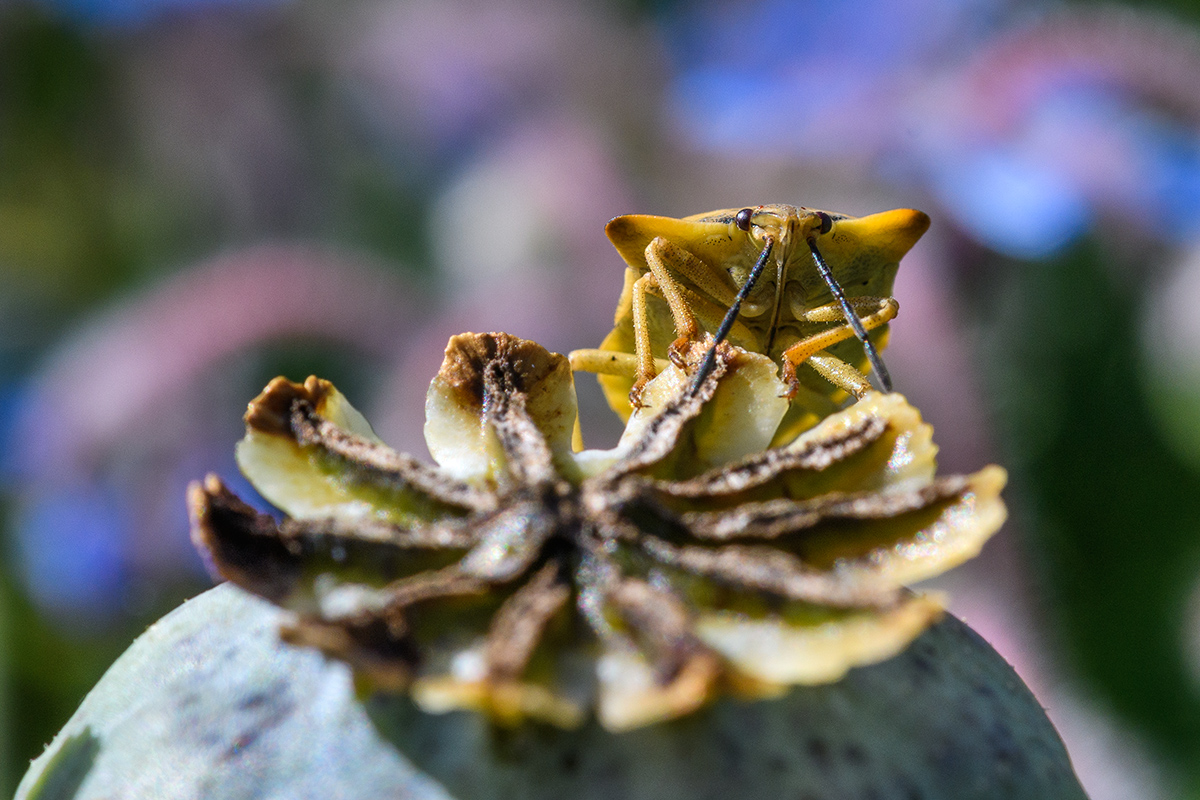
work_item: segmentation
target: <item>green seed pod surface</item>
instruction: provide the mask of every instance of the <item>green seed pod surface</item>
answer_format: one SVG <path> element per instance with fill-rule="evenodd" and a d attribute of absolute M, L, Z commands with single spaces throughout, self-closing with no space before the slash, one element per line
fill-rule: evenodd
<path fill-rule="evenodd" d="M 568 732 L 532 722 L 506 729 L 473 712 L 423 714 L 404 695 L 357 695 L 349 666 L 313 650 L 282 644 L 278 632 L 286 613 L 227 584 L 198 596 L 150 628 L 112 667 L 23 779 L 16 800 L 315 798 L 441 800 L 576 798 L 580 800 L 701 800 L 722 798 L 820 800 L 918 800 L 1085 799 L 1064 747 L 1035 697 L 1000 656 L 966 625 L 947 615 L 899 655 L 882 663 L 856 668 L 838 683 L 795 688 L 777 699 L 747 701 L 725 698 L 691 715 L 621 733 L 609 733 L 593 721 Z"/>

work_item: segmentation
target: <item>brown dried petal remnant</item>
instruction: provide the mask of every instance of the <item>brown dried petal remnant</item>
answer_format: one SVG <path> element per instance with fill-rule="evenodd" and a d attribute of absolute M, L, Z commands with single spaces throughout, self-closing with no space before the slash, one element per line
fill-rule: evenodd
<path fill-rule="evenodd" d="M 943 571 L 974 555 L 1004 519 L 1003 470 L 991 466 L 973 475 L 936 478 L 930 429 L 900 395 L 872 393 L 788 443 L 767 448 L 787 406 L 778 402 L 782 387 L 768 358 L 719 345 L 713 371 L 695 393 L 688 384 L 705 352 L 699 344 L 649 384 L 620 444 L 613 451 L 573 451 L 574 387 L 567 359 L 507 334 L 466 334 L 452 338 L 428 396 L 426 438 L 439 466 L 430 467 L 385 446 L 334 387 L 313 377 L 301 385 L 276 378 L 250 406 L 238 464 L 256 487 L 288 516 L 281 523 L 244 505 L 213 475 L 188 490 L 194 539 L 216 574 L 296 613 L 284 637 L 345 659 L 381 688 L 407 690 L 426 711 L 475 708 L 506 724 L 532 718 L 572 727 L 594 712 L 608 729 L 622 730 L 689 713 L 720 692 L 769 697 L 790 684 L 835 681 L 849 668 L 895 655 L 941 614 L 938 599 L 911 594 L 904 585 Z"/>

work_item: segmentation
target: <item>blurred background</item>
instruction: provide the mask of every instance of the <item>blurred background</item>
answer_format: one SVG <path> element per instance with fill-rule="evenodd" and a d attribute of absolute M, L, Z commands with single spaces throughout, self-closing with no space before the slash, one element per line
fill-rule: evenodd
<path fill-rule="evenodd" d="M 1093 799 L 1200 797 L 1200 5 L 1184 0 L 1126 5 L 1015 0 L 607 0 L 50 0 L 0 3 L 0 794 L 14 784 L 114 658 L 155 618 L 212 584 L 187 539 L 185 483 L 214 470 L 247 495 L 231 458 L 245 404 L 275 374 L 331 378 L 395 447 L 422 455 L 423 393 L 451 333 L 503 329 L 561 351 L 596 345 L 609 329 L 623 270 L 602 229 L 616 213 L 682 214 L 780 201 L 860 215 L 898 206 L 925 209 L 935 224 L 903 264 L 895 291 L 901 307 L 886 356 L 897 385 L 935 425 L 944 469 L 965 472 L 993 460 L 1010 468 L 1010 522 L 978 559 L 944 580 L 954 608 L 1016 666 L 1056 722 Z M 579 385 L 588 445 L 612 446 L 620 429 L 588 376 Z"/>

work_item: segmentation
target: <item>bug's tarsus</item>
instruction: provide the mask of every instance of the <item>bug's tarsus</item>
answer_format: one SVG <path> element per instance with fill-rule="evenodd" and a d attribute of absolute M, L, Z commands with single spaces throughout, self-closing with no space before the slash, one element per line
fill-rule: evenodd
<path fill-rule="evenodd" d="M 890 393 L 893 389 L 891 378 L 882 360 L 870 339 L 867 331 L 847 300 L 845 294 L 818 250 L 815 240 L 809 239 L 808 244 L 819 272 L 842 309 L 844 316 L 862 345 L 872 368 L 884 391 Z"/>
<path fill-rule="evenodd" d="M 695 395 L 711 371 L 715 362 L 717 347 L 728 335 L 739 313 L 741 305 L 757 282 L 773 250 L 774 240 L 769 236 L 746 282 L 740 289 L 722 321 L 689 390 L 689 395 Z"/>

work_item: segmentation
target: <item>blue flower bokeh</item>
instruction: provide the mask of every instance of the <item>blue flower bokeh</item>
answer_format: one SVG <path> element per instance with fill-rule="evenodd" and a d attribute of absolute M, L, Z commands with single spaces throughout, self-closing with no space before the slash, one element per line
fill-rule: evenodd
<path fill-rule="evenodd" d="M 1020 39 L 1040 23 L 1030 7 L 994 0 L 924 0 L 919 2 L 809 3 L 798 0 L 766 0 L 731 4 L 704 3 L 668 17 L 664 24 L 678 73 L 671 91 L 673 123 L 693 146 L 730 157 L 776 155 L 807 163 L 863 163 L 905 188 L 930 194 L 963 231 L 987 248 L 1019 258 L 1039 259 L 1059 253 L 1105 219 L 1179 242 L 1192 238 L 1200 228 L 1200 135 L 1195 123 L 1200 97 L 1192 86 L 1176 86 L 1175 97 L 1139 92 L 1136 77 L 1123 73 L 1121 62 L 1076 52 L 1069 39 L 1046 36 L 1042 48 L 1024 47 Z"/>

